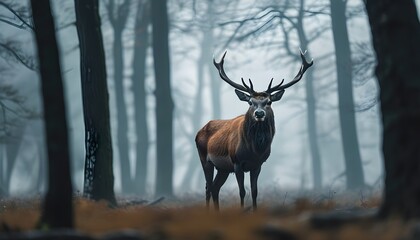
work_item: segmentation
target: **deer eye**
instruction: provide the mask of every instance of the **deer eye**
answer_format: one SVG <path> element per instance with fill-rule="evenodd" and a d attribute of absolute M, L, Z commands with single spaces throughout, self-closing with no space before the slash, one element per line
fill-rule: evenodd
<path fill-rule="evenodd" d="M 267 103 L 268 106 L 269 104 L 269 107 L 272 103 L 273 102 L 269 100 Z"/>
<path fill-rule="evenodd" d="M 248 101 L 248 102 L 250 106 L 253 104 L 251 100 Z"/>

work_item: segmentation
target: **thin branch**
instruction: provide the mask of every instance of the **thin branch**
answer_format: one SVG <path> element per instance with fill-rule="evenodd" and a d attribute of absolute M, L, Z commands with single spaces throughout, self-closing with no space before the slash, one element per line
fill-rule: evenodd
<path fill-rule="evenodd" d="M 10 21 L 3 18 L 0 18 L 0 22 L 3 22 L 7 24 L 17 28 L 26 30 L 27 28 L 23 25 L 25 24 L 20 24 L 20 25 Z"/>
<path fill-rule="evenodd" d="M 118 11 L 118 16 L 117 16 L 120 26 L 125 26 L 126 23 L 128 18 L 129 6 L 131 3 L 131 1 L 129 0 L 125 0 L 118 8 L 117 13 Z"/>
<path fill-rule="evenodd" d="M 239 41 L 241 41 L 246 38 L 257 33 L 262 29 L 268 24 L 271 23 L 274 19 L 278 17 L 279 16 L 272 16 L 271 18 L 260 26 L 253 30 L 248 32 L 248 33 L 243 34 L 243 35 L 236 38 Z"/>
<path fill-rule="evenodd" d="M 299 58 L 296 54 L 294 54 L 290 47 L 289 36 L 289 32 L 295 28 L 286 29 L 284 24 L 283 23 L 283 19 L 281 19 L 280 25 L 282 29 L 284 36 L 284 46 L 288 55 L 292 57 L 296 62 L 297 60 L 298 62 Z"/>
<path fill-rule="evenodd" d="M 112 26 L 114 27 L 115 25 L 114 11 L 114 0 L 109 0 L 105 2 L 104 3 L 108 13 L 108 18 Z"/>
<path fill-rule="evenodd" d="M 2 6 L 9 10 L 12 13 L 21 21 L 23 21 L 21 22 L 32 30 L 34 30 L 34 27 L 28 23 L 13 9 L 7 4 L 3 2 L 0 1 L 0 6 Z"/>
<path fill-rule="evenodd" d="M 26 62 L 24 58 L 17 53 L 15 49 L 12 48 L 6 44 L 0 43 L 0 47 L 2 47 L 8 51 L 10 53 L 20 62 L 26 67 L 31 70 L 34 71 L 38 70 L 33 66 Z"/>
<path fill-rule="evenodd" d="M 76 26 L 76 22 L 74 21 L 63 25 L 56 28 L 56 31 L 62 30 L 68 27 L 75 26 Z"/>

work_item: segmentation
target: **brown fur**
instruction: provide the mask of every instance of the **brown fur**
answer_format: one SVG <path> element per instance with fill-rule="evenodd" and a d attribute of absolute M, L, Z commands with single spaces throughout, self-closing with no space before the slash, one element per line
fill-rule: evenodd
<path fill-rule="evenodd" d="M 274 121 L 274 115 L 270 106 L 266 105 L 265 110 L 266 116 L 264 121 L 256 121 L 253 113 L 254 108 L 250 107 L 246 114 L 229 120 L 213 120 L 207 123 L 203 128 L 199 130 L 196 136 L 196 143 L 201 163 L 205 174 L 206 182 L 206 201 L 208 206 L 211 195 L 215 204 L 215 208 L 218 209 L 218 196 L 220 188 L 226 180 L 229 172 L 235 172 L 240 189 L 241 203 L 243 207 L 245 191 L 243 184 L 243 176 L 244 172 L 251 171 L 251 184 L 254 210 L 256 207 L 256 203 L 257 189 L 256 182 L 262 165 L 270 155 L 271 143 L 275 132 Z M 213 179 L 214 168 L 218 169 L 216 177 Z"/>
<path fill-rule="evenodd" d="M 216 156 L 230 156 L 234 155 L 236 150 L 239 145 L 240 136 L 244 121 L 244 115 L 242 115 L 230 120 L 213 120 L 207 123 L 197 134 L 196 140 L 197 146 L 201 149 L 207 149 L 208 153 L 210 153 Z"/>

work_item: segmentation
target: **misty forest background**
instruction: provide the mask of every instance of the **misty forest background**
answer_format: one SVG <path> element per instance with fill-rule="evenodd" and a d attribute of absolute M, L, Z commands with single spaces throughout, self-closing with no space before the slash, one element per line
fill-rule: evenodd
<path fill-rule="evenodd" d="M 265 90 L 272 76 L 277 84 L 284 78 L 286 82 L 293 78 L 300 66 L 299 49 L 308 50 L 309 58 L 314 58 L 314 65 L 299 83 L 287 90 L 282 100 L 273 105 L 277 130 L 272 147 L 272 154 L 263 167 L 259 182 L 261 198 L 273 192 L 324 190 L 368 189 L 380 192 L 383 184 L 383 163 L 381 149 L 381 126 L 377 82 L 373 73 L 376 62 L 371 42 L 369 25 L 363 2 L 358 0 L 337 1 L 285 0 L 278 1 L 224 0 L 197 1 L 191 0 L 172 0 L 167 2 L 169 45 L 169 56 L 165 57 L 165 49 L 160 47 L 154 53 L 152 46 L 159 46 L 160 34 L 165 34 L 165 27 L 152 30 L 151 23 L 165 17 L 165 13 L 153 12 L 149 1 L 99 1 L 99 11 L 105 56 L 113 155 L 106 157 L 113 166 L 116 195 L 140 195 L 145 198 L 166 195 L 204 194 L 204 177 L 194 143 L 195 133 L 210 119 L 228 119 L 244 113 L 248 106 L 237 99 L 232 88 L 220 79 L 212 63 L 213 55 L 217 60 L 227 48 L 225 68 L 230 78 L 239 81 L 241 77 L 252 79 L 257 90 Z M 44 193 L 47 187 L 47 161 L 38 65 L 30 5 L 25 1 L 0 1 L 0 196 L 17 196 Z M 73 187 L 75 191 L 84 192 L 89 176 L 85 174 L 86 165 L 85 140 L 89 137 L 85 130 L 80 61 L 80 51 L 74 1 L 51 1 L 60 55 L 67 117 Z M 223 188 L 236 195 L 236 180 L 231 176 Z M 154 69 L 155 59 L 171 61 L 167 69 Z M 164 82 L 159 74 L 170 76 L 170 84 Z M 92 54 L 94 62 L 100 55 Z"/>

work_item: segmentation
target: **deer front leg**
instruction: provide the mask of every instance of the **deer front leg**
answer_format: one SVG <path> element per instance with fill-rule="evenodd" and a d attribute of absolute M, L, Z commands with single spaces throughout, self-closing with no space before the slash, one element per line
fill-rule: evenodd
<path fill-rule="evenodd" d="M 253 209 L 254 211 L 257 210 L 257 201 L 258 189 L 257 185 L 258 177 L 260 173 L 261 169 L 261 167 L 257 167 L 259 168 L 250 171 L 250 180 L 251 190 L 253 205 Z"/>
<path fill-rule="evenodd" d="M 235 174 L 237 181 L 239 189 L 240 198 L 241 202 L 241 206 L 243 209 L 244 205 L 244 199 L 246 192 L 244 186 L 244 173 L 241 167 L 237 164 L 235 164 L 234 167 Z"/>

